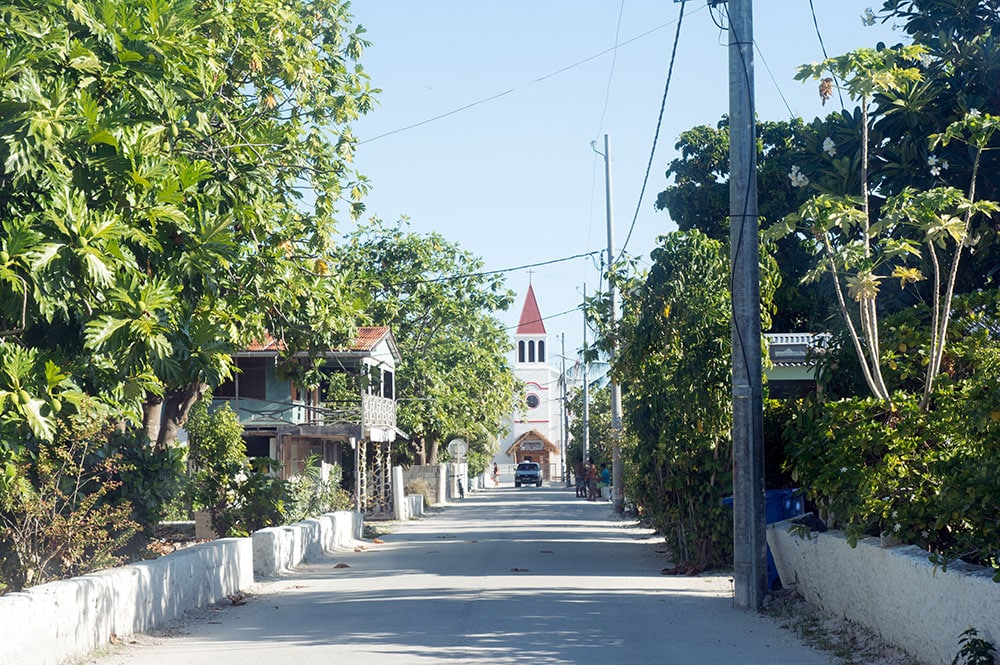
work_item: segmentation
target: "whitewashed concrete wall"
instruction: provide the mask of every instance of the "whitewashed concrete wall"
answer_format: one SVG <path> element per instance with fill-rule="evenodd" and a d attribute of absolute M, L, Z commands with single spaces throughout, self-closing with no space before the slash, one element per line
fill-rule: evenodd
<path fill-rule="evenodd" d="M 914 546 L 881 547 L 878 538 L 864 539 L 851 548 L 842 532 L 812 533 L 808 540 L 789 531 L 789 521 L 768 525 L 767 537 L 783 586 L 796 589 L 807 601 L 830 612 L 869 627 L 888 641 L 928 664 L 949 665 L 958 651 L 958 640 L 962 632 L 973 626 L 979 633 L 979 637 L 1000 646 L 1000 584 L 994 583 L 989 569 L 958 562 L 941 571 L 928 561 L 928 553 Z"/>
<path fill-rule="evenodd" d="M 0 665 L 55 665 L 109 643 L 112 635 L 120 637 L 153 629 L 191 610 L 224 600 L 228 595 L 249 588 L 256 579 L 285 572 L 325 551 L 353 546 L 362 537 L 363 517 L 359 512 L 341 511 L 285 527 L 278 527 L 254 533 L 250 538 L 228 538 L 201 544 L 159 558 L 43 585 L 0 597 Z"/>
<path fill-rule="evenodd" d="M 249 538 L 232 538 L 202 544 L 153 560 L 50 583 L 0 597 L 0 665 L 57 665 L 72 656 L 84 654 L 109 642 L 112 635 L 122 636 L 151 629 L 181 615 L 186 611 L 211 604 L 253 583 L 252 545 Z"/>
<path fill-rule="evenodd" d="M 339 511 L 290 525 L 263 529 L 252 534 L 253 548 L 253 572 L 258 579 L 282 574 L 291 570 L 301 563 L 319 558 L 324 553 L 346 548 L 353 548 L 362 537 L 363 515 L 356 511 Z"/>

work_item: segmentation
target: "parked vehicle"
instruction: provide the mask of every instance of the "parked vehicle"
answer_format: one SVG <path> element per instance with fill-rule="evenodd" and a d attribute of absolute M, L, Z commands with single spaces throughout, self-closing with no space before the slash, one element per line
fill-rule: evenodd
<path fill-rule="evenodd" d="M 535 462 L 520 462 L 515 470 L 514 481 L 515 487 L 521 487 L 522 484 L 528 485 L 533 484 L 537 487 L 542 487 L 542 471 L 540 465 Z"/>

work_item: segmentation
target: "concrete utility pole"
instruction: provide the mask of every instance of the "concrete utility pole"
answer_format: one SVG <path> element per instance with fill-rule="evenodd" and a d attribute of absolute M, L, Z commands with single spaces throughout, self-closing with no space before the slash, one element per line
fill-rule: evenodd
<path fill-rule="evenodd" d="M 761 608 L 766 591 L 765 501 L 763 483 L 762 400 L 759 262 L 753 52 L 752 0 L 729 0 L 730 164 L 730 205 L 733 327 L 732 342 L 734 529 L 734 571 L 735 605 L 757 611 Z"/>
<path fill-rule="evenodd" d="M 561 333 L 561 352 L 560 357 L 561 363 L 560 424 L 562 447 L 561 451 L 563 462 L 563 478 L 568 488 L 570 485 L 570 472 L 568 456 L 569 443 L 568 410 L 567 398 L 565 342 L 565 333 Z"/>
<path fill-rule="evenodd" d="M 585 464 L 589 457 L 590 444 L 589 427 L 589 381 L 587 368 L 588 364 L 586 357 L 586 352 L 583 355 L 582 374 L 583 382 L 583 414 L 582 421 L 583 429 L 582 458 L 581 462 Z M 584 311 L 583 321 L 584 325 L 583 336 L 583 345 L 585 350 L 587 343 L 587 327 L 586 314 Z M 584 285 L 583 294 L 585 303 L 586 300 L 586 285 Z"/>
<path fill-rule="evenodd" d="M 615 511 L 621 513 L 624 509 L 623 473 L 621 451 L 622 423 L 621 390 L 620 385 L 612 379 L 610 383 L 611 428 L 612 444 L 612 500 Z M 604 153 L 599 153 L 604 157 L 606 188 L 607 252 L 607 263 L 609 276 L 615 260 L 611 170 L 610 142 L 609 135 L 604 134 Z M 609 325 L 613 329 L 616 323 L 618 305 L 617 288 L 609 277 L 610 308 L 609 317 Z M 613 364 L 616 353 L 616 345 L 613 340 L 609 355 L 609 365 Z"/>

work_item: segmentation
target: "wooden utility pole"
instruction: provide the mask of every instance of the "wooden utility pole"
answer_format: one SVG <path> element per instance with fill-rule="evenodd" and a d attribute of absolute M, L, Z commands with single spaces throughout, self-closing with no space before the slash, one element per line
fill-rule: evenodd
<path fill-rule="evenodd" d="M 753 52 L 752 0 L 729 0 L 730 165 L 730 202 L 732 293 L 732 345 L 734 529 L 734 571 L 735 605 L 757 611 L 762 607 L 766 586 L 765 500 L 763 485 L 762 388 L 758 227 Z"/>

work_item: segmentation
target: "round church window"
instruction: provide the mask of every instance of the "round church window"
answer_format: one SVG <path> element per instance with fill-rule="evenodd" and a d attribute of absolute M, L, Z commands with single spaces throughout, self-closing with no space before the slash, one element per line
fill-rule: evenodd
<path fill-rule="evenodd" d="M 529 409 L 533 409 L 538 407 L 540 403 L 540 399 L 537 395 L 532 393 L 526 396 L 526 403 Z"/>

